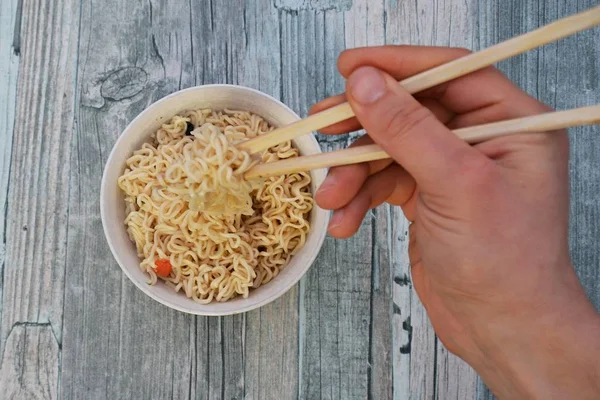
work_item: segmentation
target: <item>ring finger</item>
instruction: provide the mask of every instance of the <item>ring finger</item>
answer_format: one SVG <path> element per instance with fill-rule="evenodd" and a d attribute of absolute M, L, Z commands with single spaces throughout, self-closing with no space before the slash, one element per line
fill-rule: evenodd
<path fill-rule="evenodd" d="M 403 206 L 414 197 L 416 184 L 414 180 L 403 168 L 396 164 L 393 164 L 381 171 L 369 177 L 354 198 L 344 207 L 335 211 L 329 226 L 329 232 L 332 236 L 340 238 L 345 238 L 353 235 L 359 228 L 361 223 L 369 209 L 374 208 L 387 201 L 389 203 L 394 205 Z"/>

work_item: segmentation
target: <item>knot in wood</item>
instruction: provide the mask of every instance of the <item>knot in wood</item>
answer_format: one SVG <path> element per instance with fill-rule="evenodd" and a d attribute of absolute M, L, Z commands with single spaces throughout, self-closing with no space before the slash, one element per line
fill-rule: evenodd
<path fill-rule="evenodd" d="M 125 67 L 116 70 L 103 80 L 101 87 L 101 94 L 104 98 L 116 101 L 118 101 L 132 97 L 139 93 L 145 88 L 148 78 L 146 71 L 138 67 Z"/>

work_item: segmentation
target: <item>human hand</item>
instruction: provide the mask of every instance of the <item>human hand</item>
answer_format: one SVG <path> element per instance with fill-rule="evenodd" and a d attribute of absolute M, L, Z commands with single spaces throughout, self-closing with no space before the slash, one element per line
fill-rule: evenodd
<path fill-rule="evenodd" d="M 338 70 L 348 79 L 346 94 L 325 100 L 313 107 L 313 114 L 348 99 L 357 117 L 322 130 L 329 135 L 365 128 L 369 135 L 357 140 L 356 145 L 377 142 L 393 159 L 334 168 L 315 196 L 320 207 L 336 210 L 328 228 L 332 236 L 343 238 L 355 233 L 368 210 L 385 202 L 402 207 L 406 217 L 411 221 L 409 251 L 413 284 L 426 309 L 438 336 L 450 351 L 460 356 L 473 366 L 496 395 L 502 398 L 597 398 L 599 391 L 600 322 L 597 313 L 587 299 L 572 268 L 568 248 L 568 139 L 565 131 L 514 135 L 469 146 L 451 133 L 451 129 L 546 112 L 549 108 L 521 91 L 494 68 L 488 68 L 420 93 L 414 99 L 395 82 L 466 54 L 460 49 L 388 46 L 346 51 L 339 57 Z"/>

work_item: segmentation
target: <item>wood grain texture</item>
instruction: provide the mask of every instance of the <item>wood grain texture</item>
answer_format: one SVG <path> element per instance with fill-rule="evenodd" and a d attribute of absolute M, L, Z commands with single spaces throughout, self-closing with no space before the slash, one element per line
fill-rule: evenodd
<path fill-rule="evenodd" d="M 8 188 L 13 134 L 17 96 L 17 84 L 20 53 L 20 25 L 22 8 L 17 0 L 0 2 L 0 93 L 6 93 L 5 97 L 0 95 L 0 215 L 5 215 L 7 206 Z M 6 249 L 6 218 L 2 217 L 0 221 L 0 331 L 1 333 L 2 307 L 2 291 L 3 287 L 2 280 Z M 2 342 L 0 338 L 0 354 L 2 354 Z"/>
<path fill-rule="evenodd" d="M 0 388 L 2 388 L 2 399 L 35 399 L 43 400 L 58 399 L 58 393 L 60 356 L 60 347 L 49 323 L 43 324 L 16 323 L 8 333 L 5 349 L 5 354 L 0 365 Z"/>
<path fill-rule="evenodd" d="M 11 156 L 7 204 L 2 204 L 5 217 L 3 234 L 6 246 L 6 256 L 2 273 L 2 320 L 0 328 L 0 353 L 3 382 L 3 396 L 8 394 L 8 398 L 57 398 L 59 380 L 60 348 L 62 340 L 63 298 L 67 226 L 68 171 L 63 159 L 68 159 L 73 120 L 74 89 L 78 26 L 78 9 L 70 0 L 52 2 L 34 1 L 24 3 L 19 6 L 12 2 L 2 5 L 3 13 L 9 11 L 16 13 L 8 20 L 13 22 L 12 49 L 14 56 L 19 55 L 16 104 L 3 103 L 3 119 L 14 114 L 14 122 L 4 120 L 1 140 L 7 139 L 3 146 L 12 146 L 12 155 L 8 148 L 3 148 L 3 157 Z M 3 52 L 3 59 L 9 61 L 2 85 L 9 90 L 8 102 L 14 102 L 15 59 Z M 3 168 L 2 175 L 4 180 L 8 171 Z"/>

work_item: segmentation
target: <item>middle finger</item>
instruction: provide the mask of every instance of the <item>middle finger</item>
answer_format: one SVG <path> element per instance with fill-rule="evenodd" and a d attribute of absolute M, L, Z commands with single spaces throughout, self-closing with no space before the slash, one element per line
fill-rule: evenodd
<path fill-rule="evenodd" d="M 380 171 L 388 166 L 392 163 L 392 159 L 384 159 L 366 163 L 354 164 L 331 168 L 326 179 L 317 192 L 315 196 L 317 202 L 321 208 L 328 209 L 338 209 L 344 206 L 354 198 L 369 176 Z M 354 147 L 374 143 L 369 136 L 365 135 L 356 140 L 350 147 Z"/>

